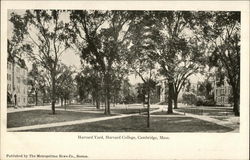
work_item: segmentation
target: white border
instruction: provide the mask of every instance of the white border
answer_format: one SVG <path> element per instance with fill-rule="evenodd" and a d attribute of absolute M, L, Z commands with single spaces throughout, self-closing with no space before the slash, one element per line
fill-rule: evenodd
<path fill-rule="evenodd" d="M 34 2 L 30 1 L 2 1 L 1 4 L 1 77 L 1 159 L 6 159 L 5 154 L 59 154 L 84 154 L 89 156 L 89 159 L 180 159 L 248 159 L 249 125 L 249 1 L 243 1 L 237 2 L 233 1 L 207 1 L 203 2 L 195 1 L 180 1 L 176 2 L 172 1 L 160 1 L 156 2 L 148 1 L 82 1 L 38 1 Z M 54 133 L 48 132 L 6 132 L 6 91 L 7 87 L 6 82 L 7 54 L 6 49 L 7 43 L 6 39 L 7 35 L 7 9 L 104 9 L 109 9 L 148 10 L 223 10 L 232 11 L 234 10 L 241 11 L 242 20 L 241 43 L 242 41 L 241 52 L 241 102 L 240 133 L 128 133 L 62 133 L 58 132 Z M 81 140 L 77 139 L 77 135 L 167 135 L 171 140 L 159 141 L 147 141 L 115 140 Z"/>

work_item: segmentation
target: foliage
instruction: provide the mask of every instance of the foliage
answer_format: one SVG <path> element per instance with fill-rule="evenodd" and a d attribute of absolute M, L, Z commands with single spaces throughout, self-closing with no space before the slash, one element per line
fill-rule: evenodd
<path fill-rule="evenodd" d="M 197 89 L 198 95 L 203 96 L 205 96 L 206 99 L 210 99 L 209 98 L 211 94 L 212 89 L 212 85 L 211 82 L 207 81 L 209 80 L 207 79 L 203 82 L 198 82 L 198 91 Z"/>
<path fill-rule="evenodd" d="M 196 104 L 197 100 L 197 98 L 196 94 L 195 94 L 192 92 L 184 92 L 182 96 L 183 102 L 183 103 L 191 105 L 192 104 Z"/>
<path fill-rule="evenodd" d="M 216 106 L 216 103 L 213 98 L 211 99 L 207 99 L 203 96 L 197 96 L 197 98 L 196 105 L 199 106 Z"/>
<path fill-rule="evenodd" d="M 37 106 L 38 102 L 38 93 L 42 93 L 43 94 L 43 98 L 45 98 L 46 94 L 50 92 L 48 89 L 50 85 L 50 82 L 47 76 L 47 75 L 46 71 L 42 70 L 41 69 L 38 64 L 34 63 L 33 62 L 31 70 L 28 73 L 28 85 L 32 86 L 31 87 L 31 90 L 29 90 L 29 95 L 35 94 L 35 103 Z"/>
<path fill-rule="evenodd" d="M 19 38 L 23 38 L 26 40 L 20 45 L 24 48 L 23 50 L 32 61 L 40 65 L 49 72 L 50 75 L 51 85 L 52 113 L 55 114 L 55 109 L 56 77 L 58 73 L 58 65 L 60 56 L 65 52 L 65 50 L 69 48 L 68 39 L 69 39 L 69 35 L 66 29 L 68 25 L 62 19 L 60 14 L 64 11 L 54 10 L 26 10 L 23 16 L 13 13 L 12 12 L 10 21 L 13 23 L 15 35 L 18 35 Z"/>
<path fill-rule="evenodd" d="M 75 87 L 73 75 L 75 73 L 71 70 L 74 70 L 70 67 L 65 66 L 67 65 L 61 64 L 59 66 L 58 75 L 56 81 L 56 92 L 58 97 L 62 100 L 64 99 L 64 101 L 68 100 L 74 96 L 72 95 L 75 91 Z"/>
<path fill-rule="evenodd" d="M 154 52 L 156 59 L 160 66 L 159 72 L 168 80 L 169 93 L 168 106 L 169 113 L 172 113 L 172 98 L 174 101 L 175 108 L 177 108 L 177 103 L 178 95 L 180 91 L 184 86 L 186 82 L 191 75 L 202 71 L 203 67 L 202 62 L 204 61 L 204 57 L 202 56 L 204 48 L 204 43 L 200 42 L 197 38 L 193 36 L 193 32 L 192 30 L 195 26 L 195 12 L 179 11 L 169 11 L 165 12 L 154 12 L 152 13 L 157 25 L 154 25 L 153 32 L 150 37 L 155 41 L 154 45 L 157 52 Z"/>
<path fill-rule="evenodd" d="M 200 14 L 199 15 L 200 30 L 201 32 L 202 38 L 208 42 L 208 47 L 210 51 L 209 67 L 215 67 L 218 69 L 218 73 L 225 75 L 228 79 L 228 83 L 232 86 L 234 103 L 234 111 L 236 116 L 239 116 L 239 111 L 240 89 L 240 26 L 241 28 L 240 21 L 241 21 L 240 12 L 208 12 Z"/>
<path fill-rule="evenodd" d="M 102 78 L 99 73 L 94 70 L 93 69 L 89 67 L 85 67 L 81 72 L 77 74 L 75 78 L 77 85 L 78 90 L 78 94 L 80 98 L 80 101 L 87 100 L 90 95 L 92 95 L 95 100 L 98 96 L 100 96 L 102 92 L 101 85 L 102 87 Z"/>
<path fill-rule="evenodd" d="M 70 13 L 71 25 L 72 42 L 76 47 L 80 54 L 82 61 L 86 62 L 92 66 L 95 71 L 99 72 L 103 76 L 105 96 L 106 100 L 105 113 L 110 115 L 110 104 L 112 80 L 114 79 L 116 68 L 123 68 L 120 66 L 125 66 L 124 63 L 126 61 L 122 61 L 123 55 L 122 57 L 124 43 L 126 35 L 127 30 L 123 30 L 125 25 L 129 25 L 131 16 L 129 12 L 125 11 L 103 11 L 91 10 L 87 11 L 83 10 L 75 10 Z"/>
<path fill-rule="evenodd" d="M 176 108 L 178 95 L 181 89 L 186 85 L 187 96 L 186 100 L 191 99 L 189 103 L 194 103 L 195 96 L 191 94 L 191 84 L 188 79 L 192 75 L 198 73 L 204 74 L 206 65 L 211 69 L 216 68 L 216 78 L 223 82 L 226 77 L 233 90 L 233 99 L 235 115 L 239 115 L 240 83 L 240 12 L 218 11 L 201 12 L 187 11 L 121 11 L 110 10 L 106 11 L 96 10 L 74 10 L 67 12 L 60 10 L 26 10 L 22 16 L 12 12 L 10 20 L 13 24 L 13 33 L 12 38 L 8 40 L 8 59 L 10 60 L 17 55 L 27 54 L 30 59 L 44 68 L 48 74 L 49 82 L 51 87 L 52 105 L 53 114 L 54 111 L 55 94 L 60 92 L 60 96 L 69 91 L 68 89 L 64 90 L 57 84 L 62 83 L 59 77 L 67 77 L 65 70 L 61 68 L 60 61 L 60 57 L 69 47 L 74 49 L 80 55 L 83 68 L 83 71 L 76 76 L 79 94 L 81 99 L 85 99 L 90 93 L 98 102 L 101 95 L 104 95 L 105 101 L 105 113 L 110 115 L 110 108 L 111 98 L 115 103 L 121 99 L 127 99 L 127 101 L 132 101 L 131 94 L 129 93 L 130 87 L 126 80 L 128 74 L 131 73 L 142 78 L 143 84 L 138 86 L 138 93 L 139 99 L 144 101 L 146 93 L 149 97 L 156 84 L 155 82 L 160 74 L 166 78 L 168 85 L 168 107 L 169 113 L 172 113 L 172 99 Z M 198 95 L 205 96 L 208 101 L 198 100 L 199 104 L 207 103 L 212 104 L 211 92 L 212 88 L 211 84 L 208 80 L 203 83 L 199 83 L 198 91 Z M 38 83 L 36 77 L 37 71 L 34 70 L 33 77 L 34 83 Z M 65 23 L 65 14 L 69 19 L 69 23 Z M 68 84 L 72 84 L 72 77 L 68 79 Z"/>

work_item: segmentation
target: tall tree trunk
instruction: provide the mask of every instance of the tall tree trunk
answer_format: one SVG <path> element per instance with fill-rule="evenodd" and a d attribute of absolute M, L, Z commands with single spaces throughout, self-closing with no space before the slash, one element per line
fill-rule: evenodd
<path fill-rule="evenodd" d="M 100 103 L 99 99 L 96 99 L 96 108 L 99 109 L 100 109 Z"/>
<path fill-rule="evenodd" d="M 147 96 L 147 112 L 148 110 L 147 115 L 147 127 L 150 128 L 150 90 L 148 86 L 148 90 L 147 93 L 148 91 Z"/>
<path fill-rule="evenodd" d="M 173 97 L 174 103 L 174 109 L 177 109 L 178 107 L 178 102 L 177 104 L 178 97 L 178 93 L 174 93 Z"/>
<path fill-rule="evenodd" d="M 67 105 L 66 98 L 64 98 L 64 108 L 66 111 L 66 105 L 67 107 L 66 103 Z"/>
<path fill-rule="evenodd" d="M 236 116 L 240 116 L 239 108 L 240 106 L 239 107 L 240 99 L 240 86 L 239 84 L 241 83 L 234 82 L 232 79 L 230 85 L 232 86 L 233 102 L 234 103 L 233 106 L 233 111 L 235 115 Z"/>
<path fill-rule="evenodd" d="M 35 104 L 37 107 L 38 103 L 38 94 L 36 89 L 35 94 Z"/>
<path fill-rule="evenodd" d="M 172 94 L 173 90 L 173 83 L 172 82 L 168 82 L 168 87 L 169 85 L 168 92 L 168 109 L 167 113 L 170 114 L 174 113 L 173 112 L 172 100 L 173 98 Z"/>
<path fill-rule="evenodd" d="M 109 78 L 109 74 L 108 72 L 105 76 L 105 88 L 106 92 L 104 93 L 106 93 L 105 98 L 105 113 L 106 115 L 110 115 L 110 87 L 109 80 L 110 82 Z"/>
<path fill-rule="evenodd" d="M 99 109 L 100 109 L 100 98 L 99 91 L 99 87 L 97 87 L 95 91 L 95 97 L 94 95 L 96 103 L 96 108 Z"/>
<path fill-rule="evenodd" d="M 63 106 L 63 98 L 61 96 L 61 106 Z"/>
<path fill-rule="evenodd" d="M 235 116 L 240 116 L 239 107 L 239 100 L 240 96 L 239 96 L 238 92 L 235 92 L 234 90 L 233 97 L 233 103 L 234 101 L 233 109 Z"/>
<path fill-rule="evenodd" d="M 45 97 L 45 93 L 43 92 L 42 105 L 44 106 Z"/>
<path fill-rule="evenodd" d="M 51 72 L 52 82 L 52 91 L 51 95 L 52 107 L 52 114 L 55 114 L 55 75 L 54 71 Z"/>
<path fill-rule="evenodd" d="M 110 88 L 108 83 L 107 90 L 107 110 L 106 114 L 109 115 L 110 115 Z"/>

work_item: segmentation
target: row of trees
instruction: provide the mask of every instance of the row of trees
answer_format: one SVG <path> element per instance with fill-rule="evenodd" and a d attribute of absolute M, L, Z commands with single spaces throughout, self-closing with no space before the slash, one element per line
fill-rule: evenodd
<path fill-rule="evenodd" d="M 41 101 L 44 103 L 47 99 L 50 99 L 51 91 L 50 86 L 51 88 L 51 81 L 48 72 L 38 65 L 40 64 L 33 63 L 31 69 L 28 74 L 28 83 L 31 87 L 28 94 L 31 96 L 34 94 L 35 101 L 35 105 L 38 105 L 38 102 Z M 66 104 L 66 101 L 69 101 L 74 95 L 76 91 L 76 87 L 74 80 L 74 72 L 72 68 L 65 65 L 61 63 L 56 78 L 56 99 L 60 99 L 61 103 L 61 105 Z M 40 96 L 40 101 L 39 99 Z"/>
<path fill-rule="evenodd" d="M 60 65 L 60 56 L 69 49 L 74 49 L 80 56 L 83 64 L 89 67 L 91 76 L 90 79 L 83 83 L 95 82 L 90 89 L 102 87 L 102 91 L 105 96 L 105 114 L 110 114 L 110 103 L 113 86 L 132 71 L 141 78 L 143 82 L 147 87 L 148 101 L 150 98 L 150 93 L 155 84 L 153 83 L 160 74 L 167 79 L 168 85 L 168 112 L 172 113 L 173 106 L 172 101 L 174 101 L 174 107 L 177 108 L 177 98 L 180 91 L 189 77 L 193 74 L 203 71 L 206 66 L 219 68 L 228 78 L 228 82 L 233 87 L 234 107 L 235 115 L 239 115 L 239 97 L 240 65 L 240 12 L 200 12 L 178 11 L 118 11 L 78 10 L 67 11 L 57 10 L 27 10 L 22 16 L 12 12 L 10 20 L 14 25 L 14 35 L 22 37 L 22 50 L 34 61 L 40 64 L 50 75 L 51 87 L 52 110 L 55 114 L 55 99 L 57 78 Z M 98 102 L 99 89 L 93 92 Z"/>

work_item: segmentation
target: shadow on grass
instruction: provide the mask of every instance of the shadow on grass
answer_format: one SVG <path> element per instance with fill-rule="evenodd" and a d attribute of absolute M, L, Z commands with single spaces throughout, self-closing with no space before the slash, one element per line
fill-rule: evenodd
<path fill-rule="evenodd" d="M 50 110 L 29 110 L 31 111 L 26 111 L 10 113 L 7 114 L 7 128 L 17 127 L 34 125 L 43 124 L 44 124 L 59 122 L 71 121 L 78 120 L 86 119 L 95 118 L 107 116 L 102 113 L 85 113 L 81 112 L 63 111 L 56 111 L 56 114 L 52 114 L 52 111 Z"/>
<path fill-rule="evenodd" d="M 155 112 L 150 115 L 184 115 L 182 114 L 176 113 L 172 113 L 170 114 L 166 111 L 162 111 L 158 112 Z"/>
<path fill-rule="evenodd" d="M 199 115 L 214 116 L 234 116 L 234 113 L 232 109 L 224 108 L 217 108 L 219 109 L 213 108 L 214 109 L 208 108 L 178 108 L 180 109 L 176 109 L 174 110 L 179 111 L 181 112 L 194 114 Z"/>
<path fill-rule="evenodd" d="M 29 131 L 44 132 L 228 132 L 233 130 L 227 127 L 221 126 L 216 124 L 201 120 L 189 117 L 151 117 L 151 127 L 149 128 L 146 127 L 146 116 L 133 116 L 129 117 L 95 122 L 76 125 L 56 127 L 31 130 Z"/>

